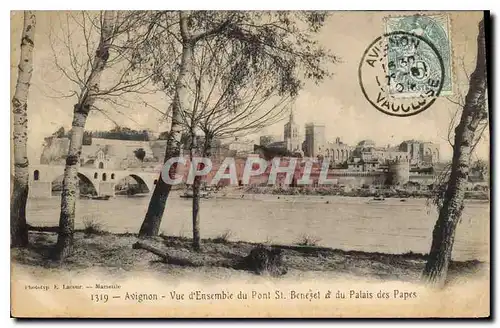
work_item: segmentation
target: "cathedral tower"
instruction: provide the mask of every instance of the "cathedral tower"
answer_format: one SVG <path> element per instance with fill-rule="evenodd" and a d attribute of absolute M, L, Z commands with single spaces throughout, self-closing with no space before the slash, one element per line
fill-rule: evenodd
<path fill-rule="evenodd" d="M 288 151 L 292 152 L 296 151 L 300 151 L 301 149 L 299 138 L 299 126 L 295 123 L 293 109 L 290 110 L 289 122 L 284 125 L 284 140 Z"/>

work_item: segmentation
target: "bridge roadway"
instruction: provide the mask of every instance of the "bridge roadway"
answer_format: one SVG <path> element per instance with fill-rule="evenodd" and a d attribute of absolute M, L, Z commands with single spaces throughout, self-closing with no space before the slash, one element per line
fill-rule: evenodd
<path fill-rule="evenodd" d="M 149 192 L 152 192 L 159 176 L 159 171 L 150 170 L 150 171 L 127 169 L 129 170 L 105 169 L 100 169 L 89 167 L 80 167 L 78 173 L 81 183 L 83 182 L 92 185 L 95 189 L 98 195 L 106 195 L 115 196 L 115 185 L 121 180 L 129 176 L 136 180 L 138 184 L 146 185 Z M 59 177 L 63 176 L 65 165 L 48 165 L 40 164 L 38 165 L 30 165 L 30 180 L 29 197 L 34 198 L 49 198 L 52 194 L 52 183 Z"/>
<path fill-rule="evenodd" d="M 100 169 L 89 167 L 79 167 L 79 173 L 80 183 L 90 184 L 94 188 L 98 195 L 115 195 L 115 185 L 123 179 L 129 176 L 136 180 L 139 184 L 147 186 L 148 191 L 151 193 L 159 176 L 159 169 L 146 171 L 142 170 L 129 170 Z M 34 198 L 47 198 L 52 196 L 52 185 L 55 180 L 63 175 L 65 166 L 63 165 L 30 165 L 30 180 L 29 197 Z M 380 175 L 380 172 L 332 172 L 332 177 L 339 179 L 339 183 L 344 184 L 353 183 L 360 186 L 364 180 L 361 178 Z M 423 185 L 427 185 L 434 182 L 435 177 L 432 175 L 410 175 L 409 180 Z M 187 172 L 177 172 L 185 175 Z M 353 180 L 359 180 L 357 184 Z"/>

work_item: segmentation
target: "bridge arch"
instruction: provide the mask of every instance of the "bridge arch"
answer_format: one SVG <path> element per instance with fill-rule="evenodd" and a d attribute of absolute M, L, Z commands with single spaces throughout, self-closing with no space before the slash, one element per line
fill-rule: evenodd
<path fill-rule="evenodd" d="M 98 193 L 97 189 L 95 185 L 90 178 L 86 176 L 86 175 L 79 172 L 78 171 L 79 184 L 79 188 L 80 194 L 88 194 L 97 195 Z M 64 174 L 62 174 L 52 179 L 52 194 L 62 191 L 62 184 L 64 176 Z"/>
<path fill-rule="evenodd" d="M 142 193 L 151 193 L 150 187 L 143 178 L 136 174 L 129 174 L 120 178 L 117 182 L 115 186 L 115 193 L 117 194 L 130 195 Z"/>

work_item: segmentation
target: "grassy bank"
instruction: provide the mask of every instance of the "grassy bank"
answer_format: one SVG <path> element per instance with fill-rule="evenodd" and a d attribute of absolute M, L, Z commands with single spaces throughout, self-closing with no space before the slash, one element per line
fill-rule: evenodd
<path fill-rule="evenodd" d="M 228 267 L 224 264 L 247 255 L 258 245 L 253 243 L 228 241 L 224 236 L 214 239 L 203 239 L 201 252 L 194 252 L 191 248 L 191 241 L 187 238 L 162 236 L 147 241 L 176 259 L 182 259 L 182 265 L 167 263 L 160 257 L 142 249 L 136 249 L 132 247 L 138 240 L 134 234 L 114 234 L 90 230 L 76 232 L 74 254 L 63 264 L 50 260 L 52 250 L 58 235 L 53 232 L 29 232 L 30 246 L 25 249 L 12 249 L 11 256 L 14 262 L 30 268 L 34 271 L 67 270 L 76 270 L 80 272 L 97 268 L 113 273 L 127 271 L 147 271 L 169 275 L 184 275 L 189 271 L 219 277 L 225 277 L 242 274 L 254 274 L 243 270 L 236 270 Z M 403 254 L 390 254 L 350 251 L 303 245 L 271 245 L 282 250 L 284 262 L 288 269 L 287 275 L 299 276 L 305 273 L 324 274 L 335 277 L 357 277 L 369 279 L 386 280 L 418 281 L 425 264 L 426 256 L 422 254 L 409 253 Z M 450 279 L 463 275 L 483 271 L 489 265 L 478 261 L 469 261 L 465 262 L 452 262 L 450 266 Z"/>

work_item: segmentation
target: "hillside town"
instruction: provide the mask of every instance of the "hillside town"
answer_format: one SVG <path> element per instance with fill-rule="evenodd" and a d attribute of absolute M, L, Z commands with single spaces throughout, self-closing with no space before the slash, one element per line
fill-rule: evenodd
<path fill-rule="evenodd" d="M 328 160 L 332 169 L 345 169 L 350 172 L 371 172 L 385 169 L 388 163 L 393 161 L 402 162 L 408 162 L 411 171 L 432 173 L 432 168 L 440 163 L 440 154 L 439 145 L 428 141 L 412 140 L 404 140 L 398 145 L 377 146 L 373 140 L 368 139 L 359 141 L 355 146 L 344 143 L 339 136 L 333 141 L 326 140 L 326 126 L 323 124 L 305 123 L 305 140 L 300 140 L 299 125 L 295 120 L 291 110 L 288 121 L 284 125 L 283 138 L 273 135 L 261 135 L 257 145 L 251 140 L 236 137 L 230 140 L 214 140 L 211 148 L 212 160 L 216 162 L 221 161 L 226 157 L 244 158 L 252 155 L 294 157 L 306 157 Z M 163 162 L 166 143 L 161 133 L 155 133 L 149 130 L 136 131 L 125 128 L 117 128 L 112 132 L 86 132 L 84 139 L 80 161 L 81 167 L 88 167 L 122 169 L 141 167 L 146 168 L 154 168 L 158 164 Z M 45 138 L 40 163 L 52 165 L 64 164 L 65 155 L 69 146 L 69 140 L 63 132 L 59 131 L 50 136 Z M 183 135 L 181 147 L 182 154 L 189 154 L 185 151 L 190 147 L 188 138 Z M 204 136 L 199 136 L 200 142 Z M 133 138 L 129 137 L 133 133 Z"/>
<path fill-rule="evenodd" d="M 305 123 L 304 139 L 299 132 L 300 126 L 295 120 L 293 111 L 291 110 L 287 121 L 283 126 L 283 136 L 261 135 L 257 144 L 245 138 L 236 138 L 229 140 L 213 139 L 210 160 L 213 164 L 212 170 L 203 180 L 205 184 L 210 184 L 222 162 L 229 157 L 234 158 L 238 185 L 248 184 L 248 192 L 276 192 L 275 188 L 294 187 L 305 174 L 305 159 L 315 159 L 310 174 L 313 187 L 321 185 L 321 173 L 323 162 L 328 161 L 328 172 L 325 177 L 343 190 L 356 190 L 370 186 L 374 188 L 386 188 L 383 186 L 397 186 L 406 190 L 421 190 L 426 192 L 432 188 L 447 165 L 441 161 L 439 145 L 431 142 L 418 140 L 405 140 L 396 145 L 379 146 L 373 140 L 365 139 L 354 145 L 345 144 L 338 136 L 333 142 L 326 138 L 326 124 Z M 138 170 L 146 172 L 161 172 L 166 146 L 166 132 L 160 133 L 147 130 L 138 131 L 122 127 L 117 127 L 109 131 L 91 131 L 85 132 L 80 161 L 81 169 L 96 170 L 88 179 L 95 184 L 112 182 L 114 186 L 111 195 L 138 193 L 150 191 L 145 182 L 136 176 L 116 179 L 114 170 Z M 61 128 L 45 140 L 39 164 L 48 165 L 64 165 L 69 143 L 66 132 Z M 287 183 L 284 175 L 279 173 L 274 189 L 270 191 L 264 188 L 268 183 L 272 168 L 272 159 L 280 157 L 281 165 L 289 165 L 291 158 L 299 159 L 292 181 Z M 269 165 L 260 176 L 254 176 L 245 183 L 243 177 L 247 159 L 255 157 L 264 158 Z M 487 173 L 479 167 L 473 167 L 469 180 L 468 190 L 482 189 L 487 182 Z M 189 158 L 191 144 L 189 137 L 184 133 L 181 139 L 181 157 Z M 52 192 L 58 192 L 62 186 L 62 175 L 52 182 Z M 187 177 L 190 169 L 188 164 L 177 168 L 178 173 Z M 218 186 L 227 186 L 231 182 L 224 180 L 218 182 Z M 197 136 L 199 145 L 203 143 L 203 136 Z M 103 170 L 108 171 L 108 175 L 96 173 Z M 80 188 L 86 188 L 84 182 Z"/>
<path fill-rule="evenodd" d="M 366 172 L 382 170 L 390 161 L 407 162 L 415 172 L 425 168 L 428 170 L 440 162 L 440 155 L 439 146 L 431 142 L 412 140 L 406 140 L 395 146 L 388 145 L 384 147 L 378 146 L 370 139 L 362 140 L 353 146 L 346 144 L 338 137 L 333 141 L 328 141 L 325 136 L 326 125 L 322 124 L 305 123 L 305 139 L 300 141 L 299 132 L 299 125 L 295 122 L 293 110 L 291 111 L 288 122 L 284 126 L 283 140 L 277 140 L 277 136 L 265 135 L 260 137 L 260 146 L 273 150 L 278 153 L 287 153 L 292 156 L 303 157 L 313 157 L 328 160 L 333 168 L 343 168 L 353 172 Z"/>

